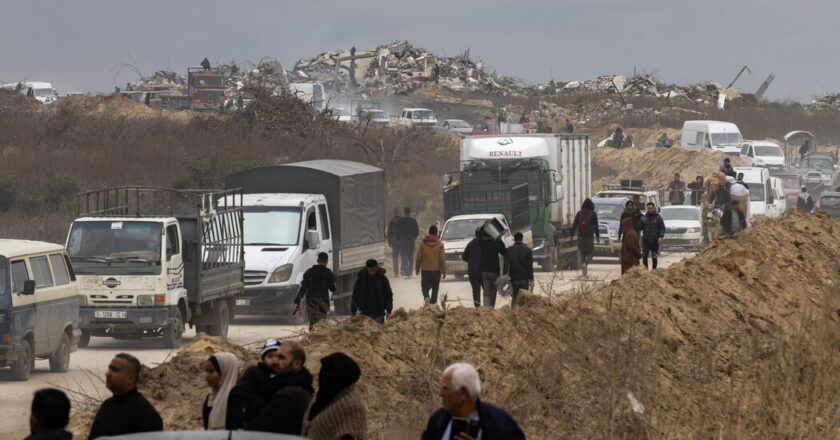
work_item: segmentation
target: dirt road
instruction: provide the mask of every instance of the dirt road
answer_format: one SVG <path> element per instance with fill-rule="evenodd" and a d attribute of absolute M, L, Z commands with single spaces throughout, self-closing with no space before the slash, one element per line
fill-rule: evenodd
<path fill-rule="evenodd" d="M 0 387 L 3 397 L 0 401 L 0 412 L 3 416 L 3 422 L 0 426 L 0 438 L 24 438 L 28 433 L 28 420 L 32 395 L 37 389 L 57 386 L 105 397 L 110 395 L 104 384 L 104 375 L 107 365 L 115 354 L 122 351 L 129 352 L 139 358 L 142 363 L 152 365 L 162 362 L 173 354 L 172 350 L 163 349 L 160 340 L 118 340 L 107 338 L 93 338 L 89 347 L 75 352 L 71 356 L 70 368 L 67 373 L 55 374 L 49 372 L 48 361 L 36 360 L 36 367 L 30 380 L 25 382 L 11 382 L 9 369 L 0 369 Z M 536 292 L 545 295 L 548 290 L 558 292 L 573 289 L 589 289 L 619 277 L 620 271 L 616 259 L 596 258 L 589 271 L 590 277 L 581 280 L 580 272 L 564 271 L 552 274 L 536 273 Z M 255 343 L 270 337 L 290 337 L 305 330 L 305 326 L 283 325 L 277 318 L 243 317 L 236 320 L 230 327 L 229 338 L 241 344 Z M 415 309 L 423 306 L 419 277 L 413 277 L 409 279 L 391 278 L 395 308 Z M 470 285 L 466 280 L 447 279 L 442 282 L 440 290 L 441 297 L 445 294 L 450 305 L 473 306 Z M 691 254 L 669 254 L 661 257 L 660 266 L 665 267 L 686 257 Z M 194 330 L 188 330 L 183 340 L 186 345 L 195 335 Z M 509 304 L 509 299 L 499 297 L 496 307 L 503 307 Z"/>

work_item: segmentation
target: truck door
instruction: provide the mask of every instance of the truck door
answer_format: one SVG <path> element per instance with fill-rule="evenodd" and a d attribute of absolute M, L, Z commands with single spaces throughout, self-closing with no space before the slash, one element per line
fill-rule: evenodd
<path fill-rule="evenodd" d="M 320 248 L 319 252 L 324 252 L 328 254 L 330 259 L 330 263 L 333 267 L 337 267 L 333 261 L 334 256 L 333 251 L 333 247 L 331 239 L 331 230 L 329 220 L 329 215 L 327 205 L 323 203 L 319 203 L 317 206 L 318 216 L 318 226 L 320 229 Z"/>
<path fill-rule="evenodd" d="M 26 263 L 25 259 L 11 261 L 12 290 L 13 294 L 12 299 L 12 315 L 10 325 L 11 332 L 13 336 L 13 342 L 20 343 L 24 334 L 31 329 L 34 333 L 36 321 L 35 300 L 34 295 L 20 295 L 24 290 L 24 282 L 31 279 Z"/>
<path fill-rule="evenodd" d="M 36 286 L 34 297 L 35 320 L 34 325 L 34 335 L 35 345 L 33 349 L 34 354 L 39 355 L 53 351 L 54 347 L 58 343 L 57 336 L 53 332 L 51 328 L 52 322 L 56 320 L 57 316 L 52 316 L 55 311 L 50 297 L 53 292 L 54 281 L 46 255 L 43 256 L 29 257 L 29 263 Z"/>
<path fill-rule="evenodd" d="M 181 247 L 182 242 L 178 224 L 171 224 L 166 227 L 165 236 L 165 247 L 167 291 L 170 291 L 183 288 L 184 274 L 184 268 Z"/>
<path fill-rule="evenodd" d="M 315 204 L 307 208 L 304 219 L 305 225 L 302 241 L 304 245 L 301 257 L 302 266 L 301 269 L 305 270 L 317 263 L 317 256 L 321 249 L 320 236 L 318 226 L 317 214 Z M 315 232 L 317 237 L 317 243 L 313 243 L 306 237 L 309 237 L 311 232 Z"/>

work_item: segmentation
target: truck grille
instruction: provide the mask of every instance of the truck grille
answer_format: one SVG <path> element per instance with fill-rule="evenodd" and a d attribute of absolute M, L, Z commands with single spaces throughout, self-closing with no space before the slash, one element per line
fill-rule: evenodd
<path fill-rule="evenodd" d="M 264 282 L 268 274 L 266 271 L 250 271 L 246 270 L 244 273 L 245 285 L 256 285 Z"/>
<path fill-rule="evenodd" d="M 446 253 L 446 260 L 449 261 L 461 261 L 461 253 L 455 252 L 453 253 Z"/>
<path fill-rule="evenodd" d="M 687 228 L 666 228 L 666 233 L 671 234 L 683 234 L 687 232 Z"/>

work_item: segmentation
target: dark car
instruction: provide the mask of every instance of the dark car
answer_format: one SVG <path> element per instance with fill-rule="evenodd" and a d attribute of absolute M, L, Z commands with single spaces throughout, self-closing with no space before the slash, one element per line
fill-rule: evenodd
<path fill-rule="evenodd" d="M 840 192 L 835 192 L 823 192 L 820 196 L 818 202 L 818 208 L 827 213 L 834 218 L 840 218 Z"/>

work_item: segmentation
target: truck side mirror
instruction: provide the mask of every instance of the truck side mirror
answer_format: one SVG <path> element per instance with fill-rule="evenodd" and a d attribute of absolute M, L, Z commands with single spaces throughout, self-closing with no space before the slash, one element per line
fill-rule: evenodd
<path fill-rule="evenodd" d="M 315 249 L 320 249 L 320 239 L 318 233 L 318 231 L 314 230 L 309 230 L 305 233 L 304 242 L 304 250 Z"/>
<path fill-rule="evenodd" d="M 27 295 L 34 295 L 36 285 L 34 280 L 25 280 L 24 283 L 23 290 L 20 294 Z"/>
<path fill-rule="evenodd" d="M 564 198 L 563 184 L 556 184 L 554 187 L 555 195 L 554 199 L 557 201 L 562 201 Z"/>

